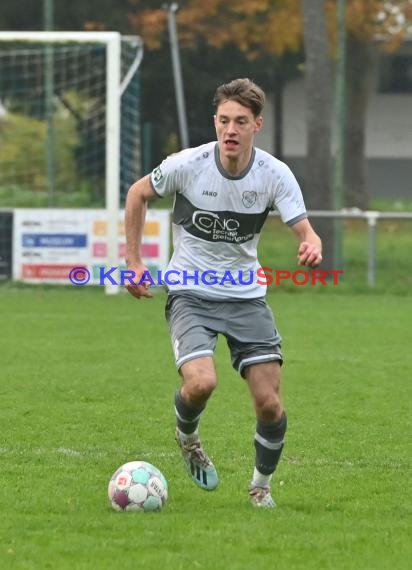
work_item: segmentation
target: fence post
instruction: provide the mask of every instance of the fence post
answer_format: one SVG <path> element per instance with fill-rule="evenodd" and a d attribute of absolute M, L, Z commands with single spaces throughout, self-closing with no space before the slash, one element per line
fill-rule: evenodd
<path fill-rule="evenodd" d="M 367 279 L 369 287 L 374 287 L 376 282 L 376 228 L 377 218 L 379 217 L 379 213 L 374 211 L 366 211 L 365 216 L 367 217 L 368 229 L 368 249 L 367 272 Z"/>

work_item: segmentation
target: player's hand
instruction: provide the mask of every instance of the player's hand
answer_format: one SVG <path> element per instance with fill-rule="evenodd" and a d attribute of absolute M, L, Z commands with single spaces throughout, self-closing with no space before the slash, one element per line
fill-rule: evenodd
<path fill-rule="evenodd" d="M 318 267 L 322 261 L 322 255 L 320 249 L 316 246 L 307 242 L 302 242 L 299 247 L 297 259 L 299 264 L 309 267 L 314 268 Z"/>
<path fill-rule="evenodd" d="M 130 283 L 126 285 L 127 291 L 133 296 L 138 299 L 141 299 L 142 297 L 151 298 L 154 296 L 149 292 L 150 283 L 144 280 L 144 274 L 149 272 L 148 268 L 142 264 L 138 264 L 136 265 L 129 265 L 128 270 L 134 272 L 134 276 L 132 280 L 133 284 Z"/>

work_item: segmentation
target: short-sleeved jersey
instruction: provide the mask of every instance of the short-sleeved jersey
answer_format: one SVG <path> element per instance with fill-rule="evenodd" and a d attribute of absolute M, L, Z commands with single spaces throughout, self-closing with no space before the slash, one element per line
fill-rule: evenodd
<path fill-rule="evenodd" d="M 258 283 L 257 270 L 261 267 L 257 258 L 257 247 L 261 230 L 269 211 L 277 209 L 284 223 L 291 225 L 307 216 L 302 194 L 298 183 L 288 166 L 261 149 L 254 148 L 249 164 L 239 176 L 231 176 L 224 169 L 220 161 L 218 146 L 215 141 L 195 148 L 186 149 L 165 159 L 151 174 L 151 183 L 156 194 L 162 197 L 175 193 L 172 222 L 174 252 L 167 269 L 166 287 L 173 292 L 189 291 L 201 297 L 220 300 L 263 297 L 266 293 L 266 285 Z"/>

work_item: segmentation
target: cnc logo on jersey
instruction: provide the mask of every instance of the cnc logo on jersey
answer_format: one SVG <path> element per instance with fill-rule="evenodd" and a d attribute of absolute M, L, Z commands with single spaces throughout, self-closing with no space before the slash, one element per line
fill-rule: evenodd
<path fill-rule="evenodd" d="M 223 242 L 235 244 L 242 244 L 247 242 L 253 240 L 255 235 L 259 234 L 266 218 L 269 212 L 269 207 L 261 212 L 241 212 L 234 210 L 213 210 L 199 209 L 180 193 L 177 193 L 172 218 L 175 225 L 182 226 L 186 232 L 195 237 L 210 242 Z M 243 206 L 239 203 L 240 210 Z"/>
<path fill-rule="evenodd" d="M 257 198 L 257 192 L 255 191 L 244 191 L 242 195 L 242 201 L 243 205 L 247 208 L 251 208 L 255 203 Z"/>
<path fill-rule="evenodd" d="M 239 231 L 240 225 L 240 221 L 232 217 L 226 216 L 225 213 L 218 213 L 198 210 L 193 212 L 192 221 L 193 225 L 200 231 L 207 240 L 214 241 L 223 241 L 231 243 L 240 243 L 251 240 L 254 234 L 251 232 L 246 234 Z"/>
<path fill-rule="evenodd" d="M 153 180 L 155 184 L 159 183 L 163 177 L 163 175 L 160 167 L 158 167 L 154 169 L 153 174 Z"/>

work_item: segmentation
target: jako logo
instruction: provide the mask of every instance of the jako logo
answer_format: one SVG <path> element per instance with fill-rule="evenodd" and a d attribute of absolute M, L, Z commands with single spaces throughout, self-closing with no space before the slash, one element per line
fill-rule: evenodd
<path fill-rule="evenodd" d="M 217 197 L 217 192 L 207 191 L 209 190 L 204 190 L 202 193 L 202 195 L 213 197 Z"/>

